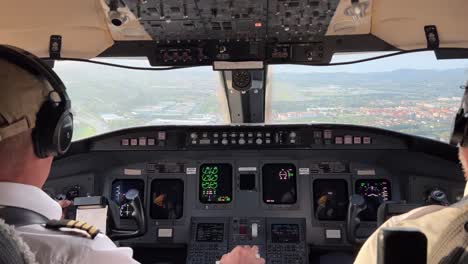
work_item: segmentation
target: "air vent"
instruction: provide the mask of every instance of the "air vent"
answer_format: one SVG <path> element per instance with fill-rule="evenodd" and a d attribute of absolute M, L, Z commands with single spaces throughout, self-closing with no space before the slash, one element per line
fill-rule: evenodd
<path fill-rule="evenodd" d="M 317 1 L 312 1 L 311 3 L 310 1 L 310 6 L 313 7 L 318 7 L 319 6 L 319 2 Z"/>
<path fill-rule="evenodd" d="M 287 5 L 290 7 L 298 7 L 299 6 L 299 2 L 291 2 Z"/>
<path fill-rule="evenodd" d="M 222 22 L 223 29 L 226 30 L 232 30 L 232 26 L 231 22 Z"/>
<path fill-rule="evenodd" d="M 188 29 L 194 29 L 195 27 L 196 26 L 192 23 L 184 23 L 183 26 Z"/>

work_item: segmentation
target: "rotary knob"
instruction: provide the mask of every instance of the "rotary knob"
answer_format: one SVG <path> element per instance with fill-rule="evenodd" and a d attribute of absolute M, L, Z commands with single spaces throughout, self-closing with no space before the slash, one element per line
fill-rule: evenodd
<path fill-rule="evenodd" d="M 257 138 L 255 142 L 256 142 L 257 145 L 261 145 L 263 142 L 264 141 L 260 138 Z"/>
<path fill-rule="evenodd" d="M 228 143 L 228 139 L 224 138 L 223 138 L 221 142 L 223 145 L 227 145 Z"/>

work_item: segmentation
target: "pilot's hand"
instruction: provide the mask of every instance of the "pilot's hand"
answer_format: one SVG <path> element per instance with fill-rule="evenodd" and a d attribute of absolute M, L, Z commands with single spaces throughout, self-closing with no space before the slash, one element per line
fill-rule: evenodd
<path fill-rule="evenodd" d="M 66 214 L 67 209 L 71 204 L 72 206 L 73 202 L 69 200 L 59 200 L 57 201 L 60 206 L 61 206 L 62 210 L 62 219 L 64 219 L 64 217 Z"/>
<path fill-rule="evenodd" d="M 249 247 L 251 246 L 237 246 L 237 247 L 233 249 L 230 253 L 223 255 L 220 261 L 221 264 L 263 264 L 265 263 L 265 259 L 259 257 L 258 253 L 259 251 L 257 246 Z"/>

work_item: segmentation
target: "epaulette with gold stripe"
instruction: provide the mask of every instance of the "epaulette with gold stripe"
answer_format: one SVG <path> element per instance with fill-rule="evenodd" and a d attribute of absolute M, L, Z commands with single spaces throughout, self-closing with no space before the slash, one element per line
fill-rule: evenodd
<path fill-rule="evenodd" d="M 91 239 L 93 239 L 97 236 L 100 231 L 97 228 L 82 221 L 70 220 L 62 219 L 64 220 L 50 220 L 46 223 L 45 228 L 58 230 L 62 228 L 78 229 L 84 231 L 88 234 Z"/>

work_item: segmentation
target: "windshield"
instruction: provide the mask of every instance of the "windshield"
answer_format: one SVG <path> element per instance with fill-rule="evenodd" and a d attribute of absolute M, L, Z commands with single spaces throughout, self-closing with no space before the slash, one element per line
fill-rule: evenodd
<path fill-rule="evenodd" d="M 282 65 L 269 67 L 269 78 L 271 105 L 268 117 L 270 123 L 334 123 L 372 126 L 448 142 L 454 118 L 459 106 L 463 91 L 460 87 L 468 80 L 468 60 L 437 60 L 432 52 L 423 52 L 392 57 L 375 61 L 344 66 L 335 66 L 319 67 Z M 357 55 L 342 55 L 334 58 L 334 62 L 355 60 L 364 57 Z"/>
<path fill-rule="evenodd" d="M 463 90 L 459 88 L 468 78 L 468 60 L 436 60 L 432 51 L 398 56 L 369 62 L 343 66 L 331 66 L 321 67 L 289 65 L 269 65 L 268 72 L 266 123 L 333 123 L 372 126 L 448 142 L 454 116 L 459 106 Z M 80 139 L 124 128 L 157 125 L 182 125 L 193 124 L 202 125 L 229 124 L 229 112 L 218 73 L 212 71 L 212 67 L 200 67 L 167 71 L 138 71 L 78 62 L 57 62 L 54 69 L 64 81 L 71 99 L 75 122 L 74 140 Z M 124 59 L 107 59 L 103 61 L 134 66 L 148 66 L 146 60 Z M 332 62 L 346 61 L 362 59 L 364 55 L 336 55 Z M 369 53 L 364 56 L 382 55 Z"/>
<path fill-rule="evenodd" d="M 85 63 L 64 61 L 56 63 L 54 69 L 64 82 L 72 102 L 72 111 L 74 115 L 74 131 L 73 140 L 77 140 L 108 132 L 125 128 L 156 125 L 193 124 L 226 124 L 227 120 L 224 114 L 228 113 L 227 105 L 219 94 L 222 90 L 217 71 L 213 72 L 211 67 L 202 67 L 165 71 L 139 71 Z M 105 59 L 100 61 L 143 67 L 150 67 L 145 60 L 114 59 Z"/>

